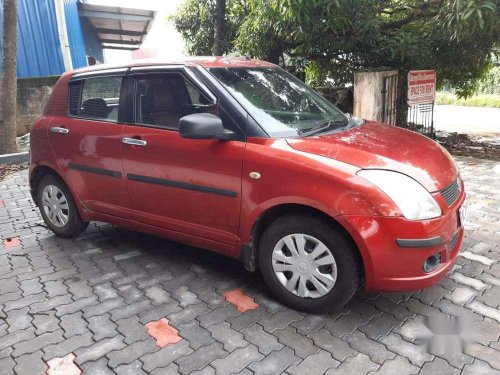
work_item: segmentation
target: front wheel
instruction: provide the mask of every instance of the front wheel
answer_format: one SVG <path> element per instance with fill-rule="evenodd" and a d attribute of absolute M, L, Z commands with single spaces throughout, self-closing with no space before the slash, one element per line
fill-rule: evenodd
<path fill-rule="evenodd" d="M 78 236 L 88 225 L 88 222 L 83 222 L 80 216 L 73 198 L 69 190 L 63 181 L 58 176 L 52 175 L 46 175 L 41 180 L 37 189 L 37 199 L 39 208 L 42 216 L 47 226 L 58 236 L 69 238 Z"/>
<path fill-rule="evenodd" d="M 349 301 L 358 288 L 360 281 L 360 269 L 355 253 L 357 251 L 337 228 L 321 218 L 315 216 L 294 214 L 281 217 L 272 222 L 265 231 L 259 245 L 259 264 L 264 280 L 276 297 L 286 304 L 296 309 L 311 312 L 320 312 L 338 309 Z"/>

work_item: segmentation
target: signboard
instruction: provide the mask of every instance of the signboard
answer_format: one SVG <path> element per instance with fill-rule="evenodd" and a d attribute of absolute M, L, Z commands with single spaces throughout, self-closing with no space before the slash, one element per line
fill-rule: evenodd
<path fill-rule="evenodd" d="M 427 103 L 431 103 L 435 100 L 436 82 L 436 72 L 433 70 L 417 70 L 415 71 L 409 71 L 408 76 L 408 105 L 413 105 Z"/>

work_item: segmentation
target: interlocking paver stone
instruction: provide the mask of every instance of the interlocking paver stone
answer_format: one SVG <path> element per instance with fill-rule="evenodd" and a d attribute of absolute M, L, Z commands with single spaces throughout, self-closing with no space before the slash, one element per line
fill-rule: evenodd
<path fill-rule="evenodd" d="M 211 332 L 206 329 L 202 328 L 196 320 L 191 321 L 177 326 L 180 336 L 184 338 L 189 342 L 189 346 L 195 350 L 203 346 L 211 344 L 214 340 L 211 336 Z"/>
<path fill-rule="evenodd" d="M 38 351 L 31 354 L 26 354 L 16 358 L 17 365 L 14 367 L 14 371 L 18 374 L 44 374 L 47 368 L 46 364 L 42 360 L 42 351 Z"/>
<path fill-rule="evenodd" d="M 37 328 L 35 334 L 39 335 L 43 333 L 56 331 L 61 328 L 59 319 L 55 315 L 55 311 L 50 311 L 46 312 L 32 315 L 33 317 L 32 324 Z"/>
<path fill-rule="evenodd" d="M 445 360 L 436 357 L 433 361 L 425 363 L 421 370 L 418 374 L 427 375 L 433 375 L 437 374 L 444 375 L 460 375 L 460 370 L 449 366 Z"/>
<path fill-rule="evenodd" d="M 221 375 L 236 373 L 242 370 L 252 362 L 261 360 L 264 356 L 259 352 L 256 346 L 250 344 L 243 348 L 240 348 L 235 350 L 224 358 L 213 361 L 211 365 L 215 368 L 216 374 Z"/>
<path fill-rule="evenodd" d="M 369 357 L 361 353 L 357 353 L 354 357 L 349 357 L 336 368 L 335 369 L 331 369 L 326 372 L 327 375 L 355 374 L 365 374 L 371 371 L 378 370 L 379 366 L 370 360 Z"/>
<path fill-rule="evenodd" d="M 125 343 L 130 344 L 136 341 L 141 341 L 145 340 L 148 336 L 147 332 L 144 326 L 139 321 L 138 316 L 133 316 L 133 317 L 117 321 L 116 323 L 118 326 L 118 330 L 125 338 Z"/>
<path fill-rule="evenodd" d="M 75 357 L 74 354 L 68 354 L 67 356 L 60 358 L 54 358 L 47 362 L 48 370 L 46 375 L 80 375 L 82 372 L 74 362 Z"/>
<path fill-rule="evenodd" d="M 174 344 L 178 342 L 182 339 L 179 335 L 177 329 L 171 326 L 166 318 L 163 318 L 157 321 L 150 322 L 145 325 L 148 334 L 156 340 L 156 345 L 161 348 L 165 346 L 170 344 Z"/>
<path fill-rule="evenodd" d="M 79 365 L 88 361 L 96 361 L 98 360 L 110 352 L 115 350 L 119 350 L 125 347 L 126 345 L 123 341 L 123 337 L 119 335 L 112 338 L 106 338 L 99 341 L 87 347 L 82 348 L 75 351 L 76 358 L 75 362 Z"/>
<path fill-rule="evenodd" d="M 398 335 L 391 332 L 388 336 L 382 337 L 378 340 L 382 343 L 391 351 L 399 354 L 409 359 L 411 363 L 420 367 L 426 362 L 432 360 L 434 356 L 425 352 L 423 347 L 417 346 L 405 341 Z"/>
<path fill-rule="evenodd" d="M 329 352 L 337 360 L 343 362 L 348 356 L 354 356 L 357 352 L 356 350 L 349 346 L 347 342 L 336 337 L 331 335 L 328 331 L 322 330 L 308 336 L 313 340 L 315 345 Z"/>
<path fill-rule="evenodd" d="M 22 356 L 24 354 L 30 354 L 35 352 L 51 344 L 56 344 L 64 340 L 62 329 L 54 332 L 49 333 L 45 333 L 30 340 L 21 342 L 14 345 L 14 349 L 13 356 L 16 357 Z"/>
<path fill-rule="evenodd" d="M 146 372 L 150 372 L 157 368 L 163 368 L 169 365 L 175 360 L 180 357 L 185 356 L 193 352 L 192 348 L 189 348 L 188 343 L 185 339 L 175 344 L 168 345 L 157 351 L 151 354 L 147 354 L 140 358 L 143 363 L 144 363 L 143 367 Z"/>
<path fill-rule="evenodd" d="M 391 315 L 387 314 L 383 314 L 383 315 L 375 317 L 367 324 L 359 326 L 359 330 L 365 333 L 367 337 L 372 339 L 376 339 L 380 336 L 386 336 L 389 332 L 400 324 L 397 319 L 396 319 Z"/>
<path fill-rule="evenodd" d="M 268 318 L 261 320 L 260 323 L 264 328 L 267 332 L 272 333 L 278 329 L 282 329 L 286 327 L 295 321 L 301 320 L 304 317 L 296 311 L 289 309 L 282 311 L 278 312 Z"/>
<path fill-rule="evenodd" d="M 78 335 L 83 334 L 87 332 L 87 321 L 84 320 L 81 312 L 76 312 L 76 313 L 64 315 L 61 317 L 60 322 L 61 327 L 65 332 L 65 337 L 70 337 L 74 335 Z"/>
<path fill-rule="evenodd" d="M 202 314 L 206 314 L 209 310 L 205 303 L 201 302 L 199 303 L 190 305 L 186 307 L 179 311 L 177 311 L 168 315 L 169 321 L 173 324 L 179 324 L 191 321 Z"/>
<path fill-rule="evenodd" d="M 151 300 L 154 305 L 157 305 L 168 302 L 170 301 L 170 297 L 168 292 L 166 292 L 160 285 L 156 285 L 146 289 L 145 295 Z"/>
<path fill-rule="evenodd" d="M 256 375 L 269 375 L 280 374 L 284 372 L 287 368 L 291 366 L 296 365 L 302 360 L 294 354 L 293 350 L 287 347 L 285 347 L 278 351 L 274 351 L 265 357 L 262 361 L 253 363 L 248 366 Z"/>
<path fill-rule="evenodd" d="M 14 372 L 14 368 L 16 364 L 13 359 L 9 356 L 0 360 L 0 375 L 12 375 Z"/>
<path fill-rule="evenodd" d="M 318 352 L 319 348 L 314 345 L 312 340 L 308 338 L 297 333 L 293 327 L 288 327 L 274 332 L 280 342 L 284 344 L 293 349 L 295 354 L 301 358 L 305 358 L 314 353 Z"/>
<path fill-rule="evenodd" d="M 408 359 L 401 356 L 397 356 L 396 358 L 389 360 L 385 361 L 380 367 L 378 371 L 374 372 L 370 372 L 369 375 L 399 375 L 406 374 L 410 375 L 413 374 L 417 374 L 420 369 L 418 367 L 411 364 Z"/>
<path fill-rule="evenodd" d="M 49 360 L 55 357 L 63 357 L 76 350 L 82 348 L 90 346 L 95 342 L 92 339 L 92 334 L 89 332 L 81 335 L 76 335 L 69 338 L 57 344 L 53 345 L 49 345 L 43 348 L 44 353 L 43 357 L 45 360 Z"/>
<path fill-rule="evenodd" d="M 323 350 L 316 354 L 313 354 L 309 356 L 297 366 L 293 366 L 286 371 L 293 375 L 300 375 L 304 374 L 313 375 L 321 375 L 331 368 L 337 367 L 341 363 L 334 359 L 331 354 Z"/>
<path fill-rule="evenodd" d="M 256 324 L 252 326 L 247 328 L 246 328 L 241 331 L 244 335 L 244 338 L 258 347 L 260 352 L 266 355 L 272 352 L 283 348 L 283 344 L 279 343 L 277 337 L 270 334 L 265 331 L 262 326 Z"/>
<path fill-rule="evenodd" d="M 144 355 L 149 353 L 153 353 L 158 350 L 155 341 L 151 339 L 147 339 L 144 341 L 137 341 L 127 346 L 120 350 L 111 352 L 107 354 L 109 361 L 108 363 L 110 367 L 114 368 L 118 366 L 123 365 L 129 364 L 133 362 Z"/>
<path fill-rule="evenodd" d="M 32 323 L 32 316 L 28 315 L 29 307 L 25 307 L 18 310 L 11 310 L 9 313 L 8 311 L 6 320 L 8 325 L 9 325 L 8 332 L 13 332 L 19 330 L 23 330 L 32 326 L 31 321 Z"/>
<path fill-rule="evenodd" d="M 491 169 L 499 163 L 469 158 L 456 158 L 466 185 L 470 205 L 462 253 L 451 273 L 436 285 L 418 292 L 398 293 L 372 293 L 361 291 L 343 308 L 323 315 L 307 314 L 290 309 L 278 302 L 264 287 L 259 274 L 244 273 L 238 262 L 201 250 L 143 234 L 116 228 L 104 223 L 91 223 L 86 231 L 76 239 L 57 238 L 45 227 L 30 197 L 26 171 L 16 173 L 0 183 L 0 201 L 9 202 L 0 209 L 0 242 L 18 236 L 21 245 L 0 253 L 0 374 L 26 373 L 44 373 L 34 368 L 52 359 L 75 355 L 78 365 L 85 374 L 177 374 L 190 371 L 194 375 L 236 372 L 245 375 L 256 373 L 336 373 L 405 374 L 428 373 L 474 375 L 500 373 L 500 224 L 500 187 L 497 183 L 499 174 Z M 448 314 L 472 319 L 465 353 L 428 353 L 415 341 L 423 323 L 420 316 L 444 317 Z M 180 341 L 159 349 L 143 325 L 164 318 L 179 331 Z M 242 312 L 224 298 L 223 293 L 231 290 L 243 290 L 260 307 Z"/>
<path fill-rule="evenodd" d="M 240 330 L 249 327 L 258 322 L 270 316 L 272 314 L 263 307 L 260 307 L 255 309 L 246 311 L 244 314 L 240 314 L 233 317 L 227 319 L 233 329 Z"/>
<path fill-rule="evenodd" d="M 225 350 L 229 352 L 233 351 L 237 348 L 241 348 L 247 345 L 249 342 L 245 341 L 242 334 L 234 330 L 230 327 L 229 323 L 225 322 L 220 324 L 208 327 L 208 330 L 212 333 L 212 337 L 216 340 L 223 344 Z"/>
<path fill-rule="evenodd" d="M 392 352 L 388 351 L 386 347 L 378 342 L 367 337 L 366 335 L 359 331 L 355 331 L 354 333 L 350 335 L 344 336 L 344 340 L 353 348 L 369 356 L 370 360 L 378 364 L 382 364 L 389 359 L 393 359 L 396 355 Z"/>
<path fill-rule="evenodd" d="M 201 347 L 195 351 L 188 355 L 175 361 L 179 366 L 179 372 L 182 374 L 187 374 L 195 370 L 200 370 L 217 359 L 225 357 L 228 353 L 222 349 L 222 344 L 215 342 L 209 345 Z"/>
<path fill-rule="evenodd" d="M 462 371 L 461 375 L 493 375 L 498 374 L 498 372 L 489 366 L 486 362 L 476 359 L 475 359 L 473 364 L 470 365 L 466 365 Z"/>
<path fill-rule="evenodd" d="M 110 314 L 104 314 L 102 315 L 94 316 L 87 318 L 89 330 L 93 332 L 94 338 L 97 342 L 98 341 L 104 338 L 110 338 L 115 336 L 117 327 L 115 323 L 110 319 Z"/>
<path fill-rule="evenodd" d="M 101 375 L 112 375 L 116 374 L 107 366 L 107 360 L 106 358 L 102 358 L 96 361 L 88 362 L 87 362 L 79 366 L 82 370 L 84 374 Z"/>

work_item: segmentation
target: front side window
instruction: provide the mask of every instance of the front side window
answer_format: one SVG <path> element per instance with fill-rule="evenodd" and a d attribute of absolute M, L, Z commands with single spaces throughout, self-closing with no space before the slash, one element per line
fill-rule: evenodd
<path fill-rule="evenodd" d="M 344 114 L 334 106 L 294 77 L 280 68 L 268 67 L 240 67 L 236 68 L 214 68 L 208 69 L 227 89 L 265 130 L 270 135 L 276 137 L 295 136 L 313 128 L 329 125 L 345 126 L 348 120 Z"/>
<path fill-rule="evenodd" d="M 217 115 L 217 107 L 202 93 L 181 74 L 173 72 L 171 73 L 153 74 L 136 77 L 136 123 L 141 124 L 154 126 L 171 130 L 178 130 L 180 118 L 190 114 L 205 112 L 211 113 Z"/>
<path fill-rule="evenodd" d="M 122 77 L 95 77 L 79 81 L 71 82 L 69 92 L 69 111 L 71 115 L 82 118 L 93 119 L 114 122 L 118 122 L 118 110 L 121 86 L 122 84 Z"/>

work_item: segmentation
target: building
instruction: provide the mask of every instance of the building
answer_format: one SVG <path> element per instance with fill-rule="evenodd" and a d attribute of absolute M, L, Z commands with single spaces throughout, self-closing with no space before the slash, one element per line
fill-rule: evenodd
<path fill-rule="evenodd" d="M 58 75 L 67 70 L 104 62 L 103 49 L 117 49 L 134 50 L 138 49 L 144 40 L 152 24 L 156 12 L 147 10 L 95 5 L 89 3 L 84 0 L 18 0 L 18 49 L 17 72 L 19 78 L 36 77 L 44 77 Z M 0 57 L 1 55 L 2 33 L 1 27 L 3 18 L 0 0 Z"/>

